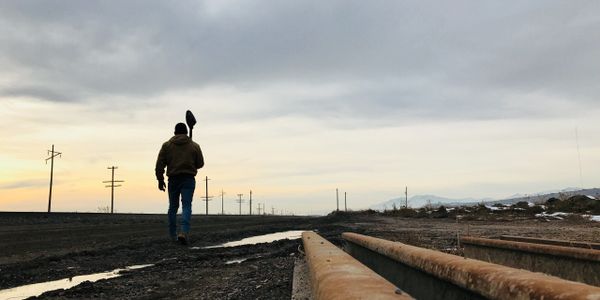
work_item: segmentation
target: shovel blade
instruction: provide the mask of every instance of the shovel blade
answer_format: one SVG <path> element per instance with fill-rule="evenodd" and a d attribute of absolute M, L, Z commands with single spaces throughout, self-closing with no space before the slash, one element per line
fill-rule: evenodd
<path fill-rule="evenodd" d="M 186 113 L 186 122 L 189 128 L 192 129 L 196 123 L 196 120 L 193 114 L 190 110 L 187 110 Z"/>

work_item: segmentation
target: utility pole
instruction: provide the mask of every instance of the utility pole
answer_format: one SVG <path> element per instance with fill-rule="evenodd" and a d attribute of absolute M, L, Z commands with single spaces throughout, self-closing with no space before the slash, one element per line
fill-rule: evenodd
<path fill-rule="evenodd" d="M 344 202 L 345 212 L 347 212 L 347 194 L 348 193 L 344 192 Z"/>
<path fill-rule="evenodd" d="M 250 190 L 249 195 L 249 215 L 252 215 L 252 190 Z"/>
<path fill-rule="evenodd" d="M 238 194 L 236 195 L 240 198 L 239 199 L 235 201 L 239 203 L 239 215 L 242 215 L 241 210 L 241 205 L 244 201 L 242 199 L 243 194 Z"/>
<path fill-rule="evenodd" d="M 583 183 L 582 168 L 580 151 L 578 133 L 578 129 L 577 127 L 575 128 L 576 142 L 578 156 L 579 168 L 580 181 L 580 185 L 582 189 L 584 188 Z"/>
<path fill-rule="evenodd" d="M 45 159 L 47 165 L 47 161 L 50 160 L 51 162 L 50 182 L 49 187 L 48 209 L 48 213 L 52 212 L 51 211 L 51 200 L 52 196 L 53 178 L 53 167 L 54 157 L 58 156 L 61 157 L 62 153 L 60 152 L 56 152 L 54 149 L 54 143 L 51 150 L 47 150 L 49 157 Z"/>
<path fill-rule="evenodd" d="M 271 207 L 272 211 L 272 215 L 275 215 L 275 210 L 273 206 Z"/>
<path fill-rule="evenodd" d="M 224 215 L 224 194 L 225 194 L 223 190 L 221 192 L 222 211 L 222 215 Z"/>
<path fill-rule="evenodd" d="M 408 194 L 407 189 L 407 185 L 405 188 L 405 208 L 409 208 L 407 206 L 408 200 L 408 196 L 407 196 Z"/>
<path fill-rule="evenodd" d="M 125 181 L 121 180 L 115 180 L 114 177 L 115 169 L 118 169 L 118 167 L 115 166 L 109 167 L 106 168 L 111 170 L 111 180 L 109 181 L 103 181 L 103 183 L 110 183 L 110 185 L 106 185 L 105 187 L 111 187 L 111 214 L 115 213 L 114 212 L 114 189 L 115 187 L 119 187 L 122 185 L 115 185 L 115 183 L 121 183 Z"/>
<path fill-rule="evenodd" d="M 339 199 L 338 188 L 336 188 L 336 211 L 339 211 Z"/>
<path fill-rule="evenodd" d="M 207 175 L 204 180 L 205 182 L 205 199 L 202 201 L 206 201 L 206 207 L 205 214 L 208 215 L 208 203 L 212 197 L 213 196 L 209 197 L 208 194 L 208 181 L 210 180 Z"/>
<path fill-rule="evenodd" d="M 257 205 L 258 215 L 262 214 L 261 213 L 261 203 L 258 203 Z"/>

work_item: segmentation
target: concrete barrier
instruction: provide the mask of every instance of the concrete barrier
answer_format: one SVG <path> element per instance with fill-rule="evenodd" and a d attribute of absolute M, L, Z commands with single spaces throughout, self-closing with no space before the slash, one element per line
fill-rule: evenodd
<path fill-rule="evenodd" d="M 320 300 L 347 299 L 379 299 L 383 300 L 392 299 L 398 300 L 413 299 L 411 296 L 401 291 L 395 286 L 353 258 L 349 255 L 314 232 L 304 232 L 302 235 L 303 244 L 309 269 L 312 291 L 314 299 Z"/>
<path fill-rule="evenodd" d="M 371 254 L 362 254 L 368 259 L 377 255 L 394 261 L 408 269 L 417 271 L 428 277 L 431 281 L 436 280 L 445 282 L 472 293 L 479 298 L 502 299 L 579 299 L 583 300 L 600 299 L 600 288 L 547 275 L 471 259 L 381 239 L 353 233 L 343 233 L 342 237 L 347 241 L 350 253 L 370 250 Z M 421 296 L 413 292 L 423 288 L 418 286 L 408 287 L 401 282 L 390 281 L 417 298 L 438 299 L 460 299 L 452 297 L 435 296 L 435 291 L 430 292 L 430 296 Z M 376 271 L 380 272 L 385 266 L 374 267 L 364 262 Z M 400 278 L 407 278 L 401 274 Z M 428 283 L 424 279 L 423 283 Z"/>
<path fill-rule="evenodd" d="M 580 248 L 600 250 L 600 243 L 596 243 L 580 241 L 572 241 L 549 239 L 545 239 L 529 237 L 514 236 L 506 235 L 502 235 L 499 239 L 504 240 L 519 242 L 524 242 L 540 244 L 552 245 L 570 247 L 575 247 Z"/>
<path fill-rule="evenodd" d="M 461 243 L 464 247 L 464 253 L 466 257 L 472 258 L 516 268 L 521 268 L 536 272 L 541 272 L 570 280 L 577 281 L 593 285 L 600 286 L 600 250 L 531 243 L 469 237 L 461 237 Z"/>

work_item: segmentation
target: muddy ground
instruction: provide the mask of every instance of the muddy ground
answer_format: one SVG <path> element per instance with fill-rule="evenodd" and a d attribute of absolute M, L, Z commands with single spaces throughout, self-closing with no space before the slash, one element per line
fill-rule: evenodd
<path fill-rule="evenodd" d="M 509 221 L 458 221 L 449 218 L 433 219 L 422 219 L 357 215 L 341 215 L 330 217 L 234 216 L 193 216 L 191 245 L 183 246 L 167 240 L 165 215 L 48 214 L 38 213 L 0 213 L 0 289 L 111 270 L 131 265 L 155 264 L 151 267 L 124 272 L 122 277 L 82 284 L 71 289 L 47 292 L 38 298 L 44 299 L 89 298 L 124 299 L 153 299 L 157 298 L 182 299 L 290 299 L 294 260 L 301 255 L 300 240 L 286 240 L 273 243 L 230 248 L 190 249 L 218 244 L 251 236 L 289 230 L 315 230 L 335 244 L 341 245 L 340 234 L 346 230 L 452 253 L 460 254 L 456 241 L 457 234 L 487 237 L 496 237 L 503 234 L 548 238 L 600 242 L 600 223 L 575 220 L 559 220 L 547 222 L 533 219 Z M 233 259 L 248 259 L 241 263 L 225 264 Z"/>

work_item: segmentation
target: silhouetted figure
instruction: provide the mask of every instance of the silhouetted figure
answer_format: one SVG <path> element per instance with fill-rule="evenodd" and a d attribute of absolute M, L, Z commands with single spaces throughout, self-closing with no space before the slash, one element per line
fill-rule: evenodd
<path fill-rule="evenodd" d="M 183 123 L 178 123 L 175 127 L 174 136 L 162 145 L 161 149 L 158 155 L 155 170 L 159 190 L 164 191 L 166 186 L 164 179 L 164 169 L 167 168 L 169 205 L 168 213 L 169 231 L 170 238 L 183 244 L 187 244 L 189 237 L 192 199 L 195 188 L 195 176 L 198 170 L 204 166 L 204 159 L 199 145 L 191 140 L 187 135 L 187 126 Z M 178 235 L 176 217 L 179 206 L 180 196 L 182 205 L 182 214 L 181 229 Z"/>

